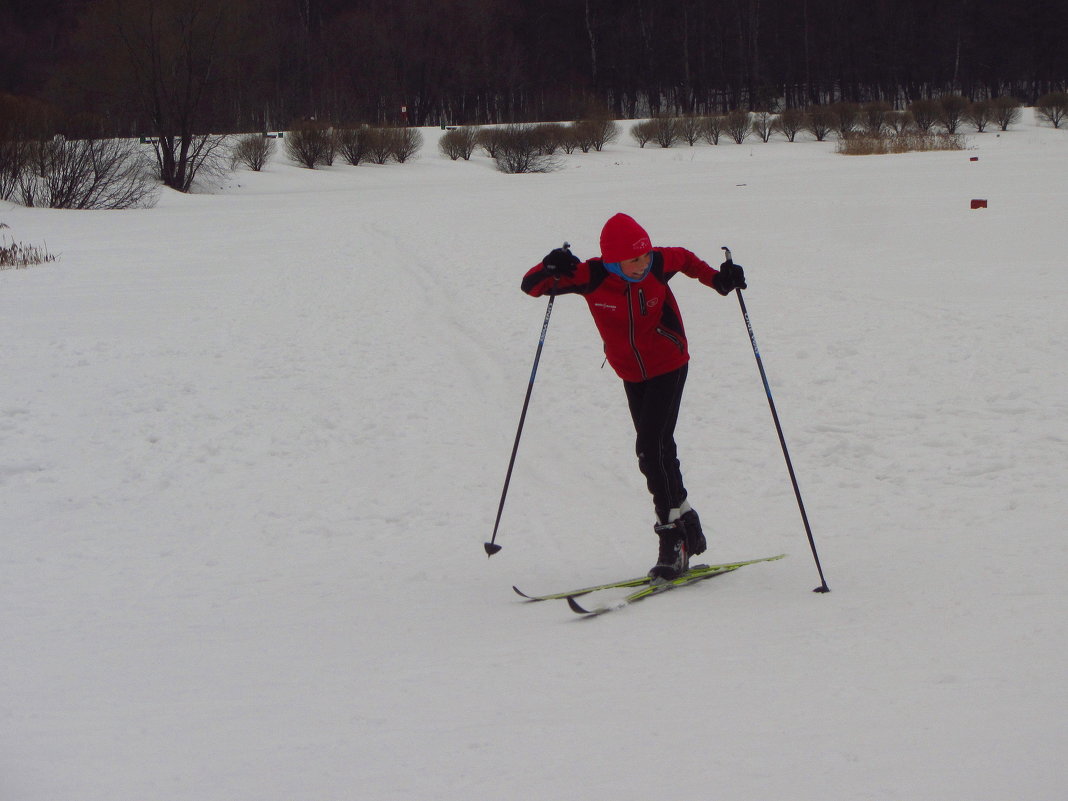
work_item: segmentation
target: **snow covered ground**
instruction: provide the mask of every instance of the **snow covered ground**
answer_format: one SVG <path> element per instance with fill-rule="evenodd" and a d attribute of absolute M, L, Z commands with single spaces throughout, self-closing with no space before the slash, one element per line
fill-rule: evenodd
<path fill-rule="evenodd" d="M 0 207 L 9 237 L 60 254 L 59 262 L 0 274 L 0 791 L 3 801 L 251 801 L 718 798 L 745 801 L 1060 799 L 1067 798 L 1068 518 L 1068 271 L 1065 267 L 1068 135 L 1027 118 L 1012 131 L 970 136 L 970 151 L 848 158 L 817 141 L 639 149 L 628 137 L 547 175 L 500 175 L 484 156 L 458 163 L 439 157 L 433 128 L 418 160 L 405 165 L 297 169 L 279 155 L 263 174 L 242 172 L 210 194 L 165 194 L 155 209 L 96 213 Z M 590 622 L 558 602 L 523 605 L 509 587 L 545 592 L 643 573 L 656 557 L 651 508 L 635 464 L 622 387 L 607 367 L 583 301 L 564 296 L 555 305 L 494 558 L 485 554 L 546 304 L 519 293 L 521 273 L 566 238 L 581 257 L 596 255 L 600 225 L 617 210 L 633 214 L 660 244 L 686 245 L 715 265 L 727 244 L 750 278 L 745 295 L 831 591 L 822 595 L 738 304 L 680 276 L 675 282 L 694 354 L 678 434 L 686 481 L 709 535 L 711 561 L 790 554 Z"/>

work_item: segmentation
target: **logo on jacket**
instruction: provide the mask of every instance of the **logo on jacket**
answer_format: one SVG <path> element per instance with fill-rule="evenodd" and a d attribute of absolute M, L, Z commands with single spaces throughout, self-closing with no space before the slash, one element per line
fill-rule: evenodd
<path fill-rule="evenodd" d="M 614 311 L 618 308 L 614 305 L 602 302 L 598 302 L 594 303 L 595 307 Z"/>

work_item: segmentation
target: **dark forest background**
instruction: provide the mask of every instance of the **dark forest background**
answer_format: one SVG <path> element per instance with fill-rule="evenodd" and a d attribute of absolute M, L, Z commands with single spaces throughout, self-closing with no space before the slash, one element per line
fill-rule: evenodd
<path fill-rule="evenodd" d="M 85 115 L 115 134 L 158 133 L 164 106 L 196 116 L 173 124 L 203 131 L 260 131 L 286 128 L 293 120 L 315 118 L 341 124 L 472 124 L 573 119 L 596 112 L 621 119 L 657 114 L 714 113 L 737 108 L 795 108 L 838 101 L 887 101 L 900 109 L 916 99 L 954 92 L 974 100 L 1010 94 L 1029 104 L 1044 93 L 1064 89 L 1068 78 L 1068 0 L 544 0 L 0 0 L 0 93 L 32 99 L 68 115 Z"/>

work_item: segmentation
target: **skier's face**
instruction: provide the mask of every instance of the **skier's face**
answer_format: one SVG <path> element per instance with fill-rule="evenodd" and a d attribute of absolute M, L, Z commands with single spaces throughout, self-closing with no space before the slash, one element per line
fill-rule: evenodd
<path fill-rule="evenodd" d="M 631 259 L 620 261 L 620 268 L 623 273 L 629 277 L 634 279 L 641 278 L 648 268 L 651 255 L 649 252 L 641 256 Z"/>

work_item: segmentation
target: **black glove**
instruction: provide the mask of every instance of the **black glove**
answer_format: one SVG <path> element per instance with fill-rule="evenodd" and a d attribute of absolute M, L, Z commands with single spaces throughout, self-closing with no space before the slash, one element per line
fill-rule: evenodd
<path fill-rule="evenodd" d="M 725 296 L 735 289 L 746 289 L 747 285 L 745 279 L 743 267 L 730 261 L 726 261 L 720 265 L 718 274 L 713 278 L 713 286 L 719 293 Z"/>
<path fill-rule="evenodd" d="M 553 250 L 543 258 L 542 263 L 547 272 L 555 276 L 572 276 L 580 260 L 571 253 L 570 250 L 563 248 L 558 248 Z"/>

